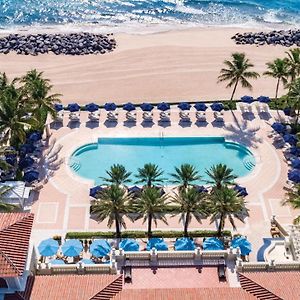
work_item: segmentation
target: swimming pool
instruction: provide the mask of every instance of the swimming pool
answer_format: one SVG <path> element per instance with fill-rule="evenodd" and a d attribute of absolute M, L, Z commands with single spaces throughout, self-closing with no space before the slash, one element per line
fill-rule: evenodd
<path fill-rule="evenodd" d="M 174 172 L 174 166 L 179 166 L 184 163 L 189 163 L 195 166 L 199 170 L 203 180 L 208 179 L 204 171 L 215 164 L 222 163 L 227 165 L 234 170 L 234 173 L 239 177 L 245 176 L 251 172 L 255 166 L 255 159 L 252 153 L 245 147 L 239 144 L 225 141 L 224 137 L 163 137 L 159 138 L 100 138 L 97 143 L 87 144 L 80 147 L 74 152 L 70 158 L 69 163 L 70 168 L 78 175 L 87 179 L 94 180 L 96 184 L 101 184 L 102 180 L 98 177 L 106 177 L 105 171 L 109 169 L 112 164 L 121 164 L 125 166 L 127 170 L 136 175 L 137 169 L 150 162 L 156 164 L 165 172 L 163 177 L 170 179 L 169 173 Z M 132 175 L 133 182 L 136 178 Z"/>

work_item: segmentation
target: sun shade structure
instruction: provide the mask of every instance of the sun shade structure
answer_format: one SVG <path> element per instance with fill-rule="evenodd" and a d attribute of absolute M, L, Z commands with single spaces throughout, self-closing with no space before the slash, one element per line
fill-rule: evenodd
<path fill-rule="evenodd" d="M 56 103 L 55 105 L 54 103 L 54 108 L 56 111 L 57 112 L 62 111 L 64 108 L 62 104 Z"/>
<path fill-rule="evenodd" d="M 115 111 L 117 109 L 117 105 L 114 103 L 107 103 L 104 105 L 104 109 L 107 111 Z"/>
<path fill-rule="evenodd" d="M 28 140 L 32 142 L 36 142 L 42 139 L 42 135 L 41 132 L 37 131 L 33 131 L 35 132 L 30 133 L 28 137 Z"/>
<path fill-rule="evenodd" d="M 288 107 L 289 108 L 284 108 L 284 110 L 283 111 L 286 116 L 290 116 L 291 114 L 292 109 Z"/>
<path fill-rule="evenodd" d="M 79 256 L 83 249 L 83 247 L 80 241 L 76 239 L 71 239 L 64 243 L 62 247 L 62 251 L 64 255 L 70 257 L 74 257 Z"/>
<path fill-rule="evenodd" d="M 196 103 L 194 106 L 194 108 L 198 111 L 206 111 L 208 107 L 207 106 L 205 103 Z"/>
<path fill-rule="evenodd" d="M 144 103 L 140 105 L 140 108 L 144 111 L 148 111 L 149 112 L 153 110 L 154 106 L 152 104 L 148 103 Z"/>
<path fill-rule="evenodd" d="M 221 103 L 214 103 L 210 106 L 213 111 L 217 111 L 219 112 L 223 110 L 224 108 L 223 104 Z"/>
<path fill-rule="evenodd" d="M 162 102 L 163 103 L 159 103 L 157 106 L 157 109 L 162 111 L 166 111 L 170 109 L 170 105 L 168 103 Z"/>
<path fill-rule="evenodd" d="M 290 153 L 291 154 L 296 156 L 300 155 L 300 148 L 299 148 L 295 146 L 291 147 L 289 151 Z"/>
<path fill-rule="evenodd" d="M 241 96 L 241 101 L 245 103 L 251 104 L 254 100 L 252 96 L 248 96 L 246 95 L 242 97 Z"/>
<path fill-rule="evenodd" d="M 296 145 L 298 141 L 298 139 L 295 135 L 287 133 L 287 134 L 284 135 L 283 138 L 286 143 L 288 143 L 293 146 L 297 146 Z"/>
<path fill-rule="evenodd" d="M 100 239 L 98 240 L 94 240 L 92 244 L 90 246 L 90 251 L 93 256 L 99 258 L 97 257 L 102 257 L 107 255 L 109 254 L 111 250 L 111 246 L 110 245 L 106 240 Z"/>
<path fill-rule="evenodd" d="M 21 159 L 19 163 L 19 168 L 22 170 L 26 168 L 27 168 L 31 167 L 34 163 L 34 159 L 28 156 L 26 157 Z"/>
<path fill-rule="evenodd" d="M 182 237 L 177 239 L 174 245 L 175 246 L 175 250 L 180 251 L 191 251 L 195 249 L 195 245 L 192 239 L 186 237 Z"/>
<path fill-rule="evenodd" d="M 119 248 L 121 248 L 125 251 L 139 251 L 139 245 L 136 240 L 130 239 L 124 239 L 124 241 L 123 239 L 119 245 Z"/>
<path fill-rule="evenodd" d="M 33 170 L 26 172 L 23 177 L 23 180 L 29 183 L 33 182 L 34 181 L 38 180 L 39 176 L 39 172 L 35 171 L 36 170 Z"/>
<path fill-rule="evenodd" d="M 224 250 L 224 246 L 223 242 L 219 239 L 214 237 L 209 237 L 211 238 L 206 238 L 204 242 L 203 243 L 203 249 L 205 250 L 209 250 L 211 251 L 216 250 L 214 251 L 220 250 Z"/>
<path fill-rule="evenodd" d="M 147 243 L 147 244 L 146 248 L 148 252 L 149 251 L 154 248 L 159 251 L 164 251 L 168 250 L 168 247 L 165 241 L 161 238 L 150 238 Z"/>
<path fill-rule="evenodd" d="M 89 196 L 90 194 L 90 196 L 95 198 L 99 192 L 103 191 L 105 189 L 101 186 L 100 185 L 90 188 Z"/>
<path fill-rule="evenodd" d="M 239 185 L 236 185 L 235 184 L 234 189 L 238 194 L 239 196 L 244 197 L 248 195 L 247 189 L 246 188 Z"/>
<path fill-rule="evenodd" d="M 99 109 L 99 105 L 98 105 L 94 103 L 90 103 L 86 105 L 85 104 L 85 109 L 90 112 L 94 112 L 98 110 Z"/>
<path fill-rule="evenodd" d="M 190 110 L 191 106 L 190 104 L 186 102 L 183 102 L 179 104 L 178 107 L 179 109 L 184 110 Z"/>
<path fill-rule="evenodd" d="M 76 112 L 80 110 L 80 106 L 76 103 L 70 103 L 72 104 L 68 104 L 67 109 L 71 112 Z"/>
<path fill-rule="evenodd" d="M 38 248 L 40 255 L 45 256 L 52 256 L 56 254 L 59 248 L 59 245 L 57 241 L 51 238 L 44 240 L 39 244 Z"/>
<path fill-rule="evenodd" d="M 231 242 L 231 247 L 236 248 L 238 248 L 239 246 L 242 255 L 248 255 L 250 254 L 252 250 L 252 246 L 250 242 L 244 237 L 236 237 L 238 238 L 234 238 Z"/>
<path fill-rule="evenodd" d="M 135 105 L 129 102 L 123 105 L 123 109 L 127 111 L 134 111 L 136 109 Z"/>
<path fill-rule="evenodd" d="M 272 100 L 268 97 L 266 96 L 261 96 L 257 98 L 257 102 L 258 101 L 261 103 L 268 103 Z"/>
<path fill-rule="evenodd" d="M 273 129 L 274 130 L 278 133 L 284 133 L 286 129 L 286 128 L 282 123 L 276 122 L 271 125 L 271 126 Z"/>
<path fill-rule="evenodd" d="M 293 169 L 289 171 L 288 174 L 288 178 L 289 180 L 294 182 L 296 183 L 300 183 L 300 170 L 296 169 Z"/>

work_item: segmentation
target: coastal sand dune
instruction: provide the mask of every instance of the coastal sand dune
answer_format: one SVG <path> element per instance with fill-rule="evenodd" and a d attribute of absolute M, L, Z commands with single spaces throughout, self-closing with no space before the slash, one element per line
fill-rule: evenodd
<path fill-rule="evenodd" d="M 225 83 L 217 84 L 217 77 L 222 66 L 222 62 L 229 57 L 232 52 L 236 51 L 245 52 L 255 65 L 255 69 L 261 74 L 265 69 L 265 63 L 277 57 L 283 56 L 287 48 L 279 46 L 243 46 L 237 45 L 229 38 L 237 32 L 244 32 L 242 29 L 203 28 L 143 35 L 121 34 L 115 35 L 118 45 L 117 50 L 109 54 L 101 55 L 77 56 L 56 56 L 52 54 L 33 56 L 21 56 L 13 54 L 0 55 L 0 71 L 5 71 L 10 78 L 20 76 L 28 70 L 35 68 L 45 72 L 45 76 L 51 79 L 55 91 L 63 94 L 62 100 L 66 103 L 73 101 L 80 103 L 113 101 L 121 103 L 128 101 L 137 102 L 148 101 L 157 102 L 163 100 L 173 101 L 188 100 L 192 101 L 203 100 L 225 99 L 230 97 L 231 90 L 225 88 Z M 254 88 L 252 92 L 239 88 L 236 96 L 251 94 L 255 96 L 264 95 L 274 96 L 275 80 L 263 77 L 253 83 Z"/>

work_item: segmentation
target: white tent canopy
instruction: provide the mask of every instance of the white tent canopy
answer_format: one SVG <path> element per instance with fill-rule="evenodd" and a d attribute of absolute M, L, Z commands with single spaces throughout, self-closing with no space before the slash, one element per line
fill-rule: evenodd
<path fill-rule="evenodd" d="M 30 194 L 31 188 L 25 186 L 25 182 L 21 181 L 7 181 L 3 183 L 0 183 L 0 188 L 4 186 L 7 186 L 12 188 L 8 192 L 3 195 L 3 200 L 8 203 L 21 205 L 22 207 L 24 206 L 24 202 L 29 198 Z"/>

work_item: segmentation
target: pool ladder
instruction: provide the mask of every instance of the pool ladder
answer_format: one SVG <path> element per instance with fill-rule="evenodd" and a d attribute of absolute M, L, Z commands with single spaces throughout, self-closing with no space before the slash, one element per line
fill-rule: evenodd
<path fill-rule="evenodd" d="M 243 159 L 243 163 L 246 169 L 250 171 L 255 167 L 255 164 L 251 158 L 248 157 Z"/>
<path fill-rule="evenodd" d="M 69 164 L 69 165 L 75 172 L 79 170 L 81 168 L 81 164 L 80 161 L 74 158 L 71 158 Z"/>

